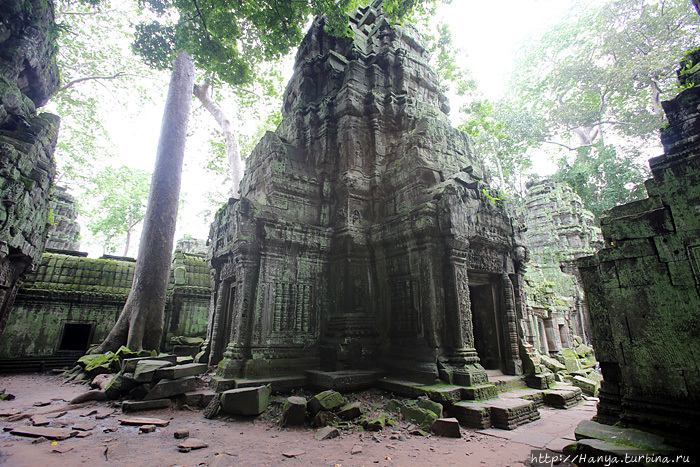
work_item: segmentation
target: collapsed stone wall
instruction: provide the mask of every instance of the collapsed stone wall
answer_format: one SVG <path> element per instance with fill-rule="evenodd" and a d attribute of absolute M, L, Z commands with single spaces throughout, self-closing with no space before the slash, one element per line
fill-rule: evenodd
<path fill-rule="evenodd" d="M 49 114 L 36 115 L 36 108 L 44 105 L 58 87 L 58 70 L 56 65 L 53 32 L 55 28 L 52 3 L 41 0 L 3 0 L 0 4 L 2 15 L 0 22 L 0 320 L 0 336 L 3 331 L 19 287 L 27 272 L 38 263 L 44 248 L 49 210 L 49 198 L 55 170 L 52 156 L 56 142 L 59 118 Z"/>
<path fill-rule="evenodd" d="M 594 225 L 594 215 L 584 207 L 581 198 L 565 183 L 543 180 L 530 186 L 525 200 L 523 213 L 527 227 L 526 236 L 531 260 L 525 277 L 527 300 L 527 311 L 523 324 L 526 341 L 543 354 L 554 353 L 574 346 L 573 336 L 580 336 L 584 344 L 591 344 L 590 318 L 584 300 L 583 288 L 575 259 L 592 254 L 604 245 L 600 229 Z"/>
<path fill-rule="evenodd" d="M 578 260 L 591 316 L 596 352 L 604 378 L 601 388 L 597 419 L 607 423 L 622 423 L 662 429 L 666 432 L 680 430 L 687 434 L 697 432 L 697 420 L 700 415 L 700 370 L 698 366 L 700 322 L 700 87 L 692 84 L 700 82 L 700 51 L 694 51 L 682 64 L 679 77 L 684 90 L 674 99 L 662 104 L 670 124 L 660 132 L 665 154 L 649 161 L 653 177 L 646 182 L 648 198 L 616 207 L 607 212 L 600 221 L 606 247 L 594 255 Z"/>
<path fill-rule="evenodd" d="M 323 19 L 316 19 L 298 51 L 294 74 L 285 91 L 283 119 L 276 132 L 268 132 L 252 152 L 241 186 L 241 199 L 232 199 L 217 214 L 210 236 L 214 290 L 208 335 L 210 363 L 219 363 L 219 377 L 230 378 L 291 374 L 320 367 L 327 370 L 381 368 L 405 378 L 432 382 L 438 377 L 470 386 L 487 380 L 483 365 L 514 374 L 522 372 L 518 351 L 517 319 L 523 306 L 521 267 L 524 256 L 505 206 L 487 196 L 489 188 L 483 181 L 483 164 L 474 156 L 468 136 L 451 127 L 446 114 L 448 106 L 418 35 L 411 29 L 391 25 L 382 14 L 380 1 L 349 16 L 353 37 L 335 38 L 326 32 Z"/>
<path fill-rule="evenodd" d="M 98 259 L 87 258 L 85 253 L 52 251 L 44 254 L 36 271 L 30 274 L 20 289 L 7 325 L 6 334 L 0 342 L 0 368 L 11 368 L 9 361 L 65 356 L 74 359 L 83 354 L 89 345 L 100 343 L 110 331 L 125 303 L 132 284 L 135 260 L 128 258 L 105 257 Z M 211 286 L 209 272 L 202 249 L 192 250 L 191 243 L 178 242 L 174 253 L 164 317 L 164 327 L 167 333 L 166 347 L 172 348 L 171 339 L 177 337 L 195 338 L 203 342 L 206 331 Z M 185 353 L 194 354 L 199 352 L 199 345 L 185 345 Z"/>
<path fill-rule="evenodd" d="M 75 198 L 67 192 L 67 188 L 59 186 L 53 186 L 50 204 L 50 226 L 48 230 L 48 236 L 46 244 L 46 249 L 78 251 L 80 247 L 80 226 L 77 221 L 78 211 Z"/>

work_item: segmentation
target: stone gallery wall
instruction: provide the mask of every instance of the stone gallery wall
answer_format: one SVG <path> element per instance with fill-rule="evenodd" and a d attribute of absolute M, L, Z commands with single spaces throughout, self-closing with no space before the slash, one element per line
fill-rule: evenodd
<path fill-rule="evenodd" d="M 526 196 L 523 213 L 527 227 L 525 235 L 528 243 L 530 259 L 525 277 L 527 300 L 527 309 L 523 325 L 526 341 L 544 354 L 552 353 L 574 346 L 573 336 L 580 336 L 585 344 L 591 344 L 590 318 L 584 300 L 583 288 L 575 259 L 592 254 L 604 245 L 600 229 L 594 225 L 594 215 L 584 207 L 580 197 L 565 183 L 544 180 L 531 185 Z"/>
<path fill-rule="evenodd" d="M 18 289 L 27 272 L 38 263 L 44 248 L 49 210 L 49 198 L 55 170 L 52 156 L 56 141 L 59 118 L 49 114 L 36 115 L 36 108 L 45 104 L 58 87 L 58 73 L 51 33 L 55 27 L 52 3 L 41 0 L 2 0 L 0 4 L 2 19 L 0 23 L 0 335 L 2 334 Z"/>
<path fill-rule="evenodd" d="M 486 380 L 484 366 L 514 374 L 522 372 L 518 351 L 517 320 L 523 305 L 521 262 L 525 256 L 506 210 L 483 180 L 483 164 L 473 153 L 467 135 L 451 127 L 446 114 L 448 106 L 420 38 L 414 30 L 391 25 L 382 14 L 380 1 L 349 16 L 353 37 L 334 38 L 325 31 L 323 19 L 317 19 L 299 48 L 294 74 L 285 91 L 283 120 L 276 132 L 267 132 L 250 156 L 239 199 L 233 199 L 219 211 L 210 234 L 214 295 L 208 338 L 211 363 L 219 363 L 219 378 L 293 373 L 318 367 L 329 370 L 378 368 L 419 381 L 433 381 L 438 377 L 470 386 Z"/>
<path fill-rule="evenodd" d="M 700 415 L 700 371 L 698 366 L 700 325 L 700 87 L 692 83 L 700 83 L 700 52 L 694 52 L 683 62 L 679 74 L 681 86 L 688 87 L 674 99 L 662 104 L 670 124 L 660 132 L 665 154 L 649 161 L 653 177 L 646 182 L 648 198 L 613 208 L 600 220 L 606 246 L 599 253 L 578 261 L 591 315 L 596 352 L 604 377 L 600 392 L 598 420 L 609 423 L 617 422 L 665 429 L 686 430 L 686 434 L 697 431 L 697 420 Z"/>
<path fill-rule="evenodd" d="M 61 362 L 60 357 L 69 358 L 82 355 L 89 345 L 99 343 L 107 336 L 123 307 L 132 284 L 135 261 L 129 258 L 110 258 L 92 259 L 79 252 L 48 252 L 43 255 L 40 265 L 34 273 L 30 274 L 18 293 L 4 336 L 0 341 L 0 361 L 0 367 L 11 368 L 7 361 L 22 361 L 52 357 Z M 163 326 L 167 333 L 167 344 L 172 337 L 205 337 L 211 287 L 209 271 L 202 248 L 194 249 L 191 241 L 184 243 L 180 240 L 174 253 Z"/>
<path fill-rule="evenodd" d="M 52 190 L 50 204 L 50 225 L 46 245 L 46 249 L 79 251 L 80 246 L 80 227 L 77 222 L 78 210 L 75 198 L 67 192 L 66 187 L 54 186 Z"/>

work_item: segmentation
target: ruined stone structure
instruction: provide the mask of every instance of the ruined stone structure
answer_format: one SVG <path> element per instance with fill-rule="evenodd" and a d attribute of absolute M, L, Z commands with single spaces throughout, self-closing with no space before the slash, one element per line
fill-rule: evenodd
<path fill-rule="evenodd" d="M 6 327 L 6 332 L 0 340 L 0 370 L 32 369 L 42 361 L 46 367 L 72 364 L 90 345 L 100 343 L 110 331 L 126 301 L 133 279 L 135 260 L 129 258 L 105 257 L 98 259 L 87 258 L 85 252 L 45 252 L 37 269 L 29 275 L 20 289 Z M 211 293 L 209 270 L 201 247 L 197 250 L 195 241 L 179 241 L 174 253 L 164 319 L 165 346 L 170 350 L 169 341 L 173 336 L 205 337 L 206 333 L 209 300 Z M 192 354 L 200 351 L 197 345 Z"/>
<path fill-rule="evenodd" d="M 59 120 L 56 116 L 48 114 L 36 115 L 36 108 L 44 105 L 58 86 L 58 72 L 55 60 L 55 49 L 50 39 L 54 23 L 52 4 L 41 0 L 2 0 L 0 4 L 3 19 L 0 23 L 0 336 L 3 330 L 19 287 L 26 274 L 38 261 L 44 248 L 49 208 L 49 193 L 55 171 L 52 156 L 55 145 Z"/>
<path fill-rule="evenodd" d="M 584 208 L 581 199 L 567 184 L 544 180 L 529 187 L 524 206 L 524 214 L 527 230 L 525 234 L 531 259 L 525 279 L 527 298 L 527 309 L 523 325 L 525 340 L 544 354 L 551 353 L 573 346 L 573 336 L 578 334 L 586 344 L 591 344 L 590 319 L 584 300 L 583 289 L 575 259 L 592 254 L 603 246 L 602 235 L 599 228 L 595 226 L 593 214 Z"/>
<path fill-rule="evenodd" d="M 390 24 L 381 13 L 380 1 L 349 16 L 354 38 L 336 38 L 325 32 L 323 19 L 317 19 L 298 50 L 294 74 L 285 92 L 283 120 L 276 132 L 268 132 L 251 152 L 239 199 L 232 199 L 218 213 L 210 234 L 214 294 L 208 335 L 211 364 L 219 363 L 218 378 L 237 378 L 299 373 L 306 369 L 342 370 L 379 368 L 407 379 L 432 382 L 437 378 L 467 386 L 487 381 L 484 367 L 520 374 L 517 323 L 523 305 L 521 263 L 525 256 L 503 204 L 489 199 L 481 162 L 474 156 L 467 136 L 451 127 L 446 114 L 449 108 L 416 32 Z"/>
<path fill-rule="evenodd" d="M 653 177 L 646 182 L 648 198 L 613 208 L 600 220 L 606 246 L 598 254 L 578 260 L 591 316 L 596 352 L 604 377 L 600 392 L 597 420 L 609 423 L 620 421 L 625 424 L 683 431 L 687 435 L 698 431 L 697 421 L 700 414 L 700 371 L 698 367 L 700 320 L 700 88 L 695 84 L 670 101 L 662 103 L 670 124 L 660 132 L 665 154 L 649 161 Z M 683 62 L 679 75 L 682 87 L 700 82 L 698 67 L 700 52 L 696 52 Z"/>
<path fill-rule="evenodd" d="M 50 212 L 50 225 L 46 245 L 46 249 L 79 251 L 80 245 L 79 236 L 80 232 L 80 227 L 76 220 L 78 215 L 78 211 L 74 197 L 68 193 L 66 187 L 54 186 L 51 193 Z"/>

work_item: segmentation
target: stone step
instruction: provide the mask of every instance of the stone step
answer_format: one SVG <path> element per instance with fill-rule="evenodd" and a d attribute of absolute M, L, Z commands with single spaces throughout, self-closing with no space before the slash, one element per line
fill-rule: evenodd
<path fill-rule="evenodd" d="M 321 390 L 326 390 L 331 389 L 340 392 L 345 392 L 356 391 L 370 388 L 374 386 L 379 380 L 385 376 L 386 372 L 382 370 L 353 370 L 335 371 L 331 372 L 316 370 L 309 370 L 305 372 L 308 385 Z"/>
<path fill-rule="evenodd" d="M 481 385 L 462 388 L 462 400 L 484 400 L 496 398 L 498 397 L 498 393 L 499 391 L 496 385 L 492 384 L 485 384 Z"/>
<path fill-rule="evenodd" d="M 453 415 L 455 416 L 461 425 L 470 428 L 482 429 L 491 428 L 491 420 L 490 409 L 487 403 L 462 401 L 454 404 L 452 408 Z"/>
<path fill-rule="evenodd" d="M 376 387 L 400 396 L 414 398 L 425 396 L 436 402 L 447 402 L 451 403 L 458 402 L 462 400 L 483 400 L 497 397 L 497 392 L 495 386 L 491 384 L 487 384 L 467 387 L 440 383 L 438 384 L 423 384 L 410 381 L 391 378 L 383 378 L 377 382 Z"/>
<path fill-rule="evenodd" d="M 542 391 L 530 389 L 520 389 L 501 394 L 500 398 L 510 399 L 517 398 L 533 401 L 538 409 L 544 407 L 544 397 L 545 393 Z"/>

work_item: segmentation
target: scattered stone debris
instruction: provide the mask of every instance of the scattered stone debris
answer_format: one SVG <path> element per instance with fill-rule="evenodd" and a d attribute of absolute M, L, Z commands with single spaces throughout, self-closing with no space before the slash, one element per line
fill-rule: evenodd
<path fill-rule="evenodd" d="M 315 438 L 320 441 L 322 441 L 338 437 L 341 434 L 337 428 L 326 426 L 319 429 L 315 434 Z"/>
<path fill-rule="evenodd" d="M 148 425 L 144 425 L 139 428 L 139 434 L 150 433 L 155 432 L 157 427 L 155 426 L 157 425 L 149 424 Z"/>

